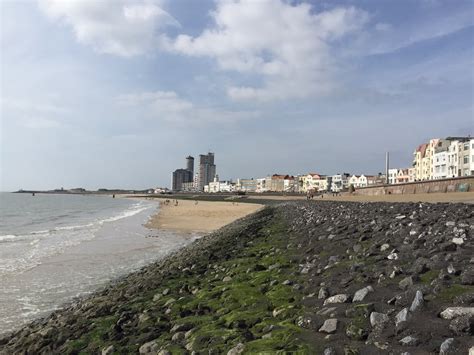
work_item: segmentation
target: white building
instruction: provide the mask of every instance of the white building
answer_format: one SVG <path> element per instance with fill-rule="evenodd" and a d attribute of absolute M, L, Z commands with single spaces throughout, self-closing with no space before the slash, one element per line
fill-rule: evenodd
<path fill-rule="evenodd" d="M 352 175 L 350 179 L 349 180 L 349 184 L 350 184 L 357 188 L 366 187 L 368 186 L 368 180 L 366 176 L 364 175 Z"/>
<path fill-rule="evenodd" d="M 389 176 L 388 181 L 389 184 L 396 184 L 397 182 L 397 178 L 399 171 L 399 169 L 389 169 L 388 172 Z"/>
<path fill-rule="evenodd" d="M 331 176 L 331 186 L 330 188 L 332 192 L 339 192 L 343 190 L 343 189 L 347 189 L 349 185 L 349 181 L 350 175 L 348 174 L 337 174 Z"/>
<path fill-rule="evenodd" d="M 433 179 L 443 179 L 448 177 L 448 166 L 449 156 L 448 147 L 442 147 L 440 148 L 436 148 L 433 157 Z"/>

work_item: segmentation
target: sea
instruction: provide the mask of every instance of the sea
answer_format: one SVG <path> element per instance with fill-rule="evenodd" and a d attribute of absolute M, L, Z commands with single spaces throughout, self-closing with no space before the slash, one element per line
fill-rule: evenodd
<path fill-rule="evenodd" d="M 190 243 L 200 236 L 192 234 L 181 234 L 167 231 L 149 230 L 145 225 L 150 216 L 158 211 L 159 205 L 154 201 L 94 195 L 39 194 L 33 195 L 24 193 L 0 193 L 0 320 L 0 334 L 16 330 L 24 324 L 37 318 L 45 316 L 74 299 L 88 294 L 102 287 L 111 281 L 143 267 Z"/>

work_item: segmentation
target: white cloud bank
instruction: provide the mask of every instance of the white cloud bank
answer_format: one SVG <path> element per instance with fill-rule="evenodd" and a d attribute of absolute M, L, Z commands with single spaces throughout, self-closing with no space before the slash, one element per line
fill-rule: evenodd
<path fill-rule="evenodd" d="M 96 0 L 87 1 L 53 0 L 39 0 L 40 7 L 51 19 L 61 21 L 71 26 L 79 42 L 91 46 L 98 52 L 128 57 L 144 54 L 157 47 L 158 39 L 158 31 L 166 26 L 179 26 L 178 22 L 168 13 L 162 9 L 162 2 L 158 0 Z"/>
<path fill-rule="evenodd" d="M 266 101 L 291 98 L 302 98 L 331 91 L 333 83 L 332 76 L 335 64 L 331 49 L 332 44 L 361 30 L 368 21 L 370 16 L 364 11 L 353 7 L 340 7 L 316 13 L 309 4 L 292 5 L 280 0 L 238 0 L 217 2 L 215 11 L 210 14 L 216 26 L 205 30 L 198 36 L 179 35 L 176 39 L 168 39 L 167 49 L 190 56 L 215 58 L 221 69 L 257 75 L 263 79 L 262 87 L 250 86 L 232 86 L 228 88 L 228 95 L 234 100 L 255 100 Z"/>

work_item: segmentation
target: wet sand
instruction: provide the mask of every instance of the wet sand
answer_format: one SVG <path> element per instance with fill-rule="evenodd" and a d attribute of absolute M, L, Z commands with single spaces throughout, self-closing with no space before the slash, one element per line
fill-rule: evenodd
<path fill-rule="evenodd" d="M 256 203 L 222 202 L 195 201 L 187 200 L 178 200 L 178 206 L 175 205 L 174 200 L 170 199 L 169 205 L 164 204 L 165 199 L 159 199 L 160 203 L 160 208 L 158 213 L 150 218 L 145 227 L 150 228 L 164 230 L 170 230 L 182 232 L 190 232 L 205 233 L 213 231 L 236 220 L 261 209 L 263 206 Z"/>

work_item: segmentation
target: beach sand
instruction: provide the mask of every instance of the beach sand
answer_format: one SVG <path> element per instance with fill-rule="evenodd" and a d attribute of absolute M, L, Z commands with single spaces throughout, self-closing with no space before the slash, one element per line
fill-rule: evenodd
<path fill-rule="evenodd" d="M 205 233 L 213 231 L 240 218 L 257 211 L 264 206 L 256 203 L 209 202 L 205 201 L 200 201 L 196 202 L 191 200 L 178 200 L 178 206 L 175 205 L 174 200 L 170 199 L 169 205 L 164 204 L 165 199 L 159 199 L 160 203 L 160 207 L 159 211 L 156 215 L 152 216 L 146 225 L 147 228 L 185 232 Z"/>
<path fill-rule="evenodd" d="M 343 194 L 339 196 L 333 196 L 329 193 L 322 198 L 320 196 L 315 196 L 313 201 L 322 200 L 348 201 L 359 202 L 418 202 L 441 203 L 445 202 L 454 203 L 474 203 L 474 192 L 454 192 L 452 193 L 438 193 L 395 195 L 383 195 L 375 196 L 355 195 Z M 248 197 L 257 201 L 260 199 L 291 200 L 305 200 L 307 196 L 257 196 L 253 195 Z"/>

